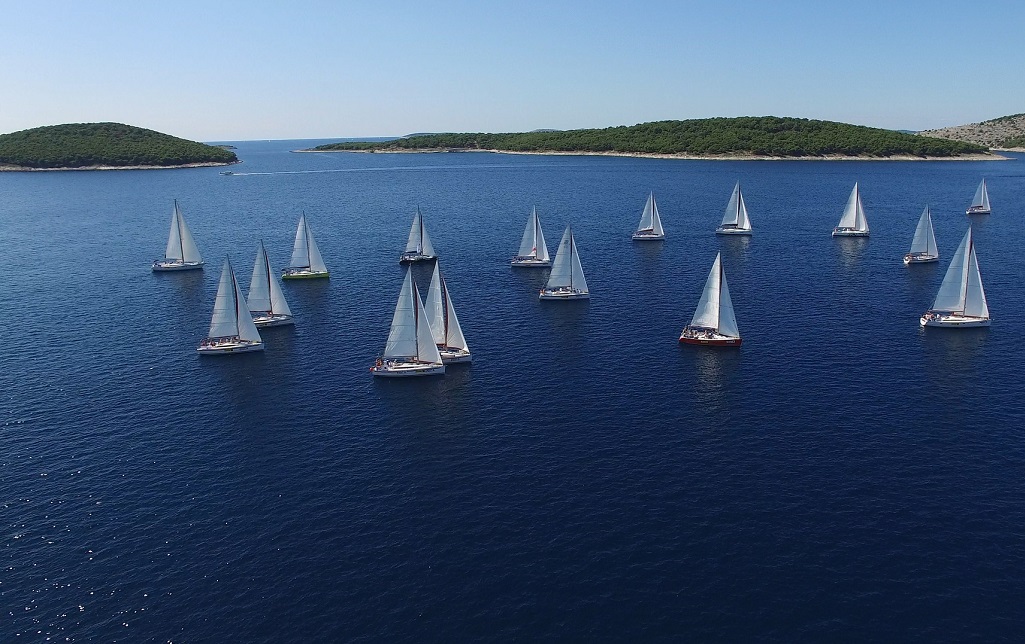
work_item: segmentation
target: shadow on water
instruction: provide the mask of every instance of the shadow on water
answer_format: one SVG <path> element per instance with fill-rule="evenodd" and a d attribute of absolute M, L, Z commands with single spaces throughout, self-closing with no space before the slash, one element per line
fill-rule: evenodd
<path fill-rule="evenodd" d="M 719 244 L 722 254 L 729 264 L 743 264 L 748 258 L 751 247 L 752 239 L 750 235 L 716 235 L 719 239 Z"/>
<path fill-rule="evenodd" d="M 544 287 L 550 273 L 550 268 L 526 268 L 520 267 L 516 268 L 510 267 L 510 271 L 513 278 L 524 285 L 524 288 L 535 293 L 539 292 Z"/>
<path fill-rule="evenodd" d="M 662 253 L 665 242 L 662 240 L 645 240 L 643 241 L 632 241 L 633 245 L 638 255 L 645 264 L 656 261 Z"/>
<path fill-rule="evenodd" d="M 989 327 L 954 329 L 920 327 L 918 331 L 922 334 L 925 347 L 925 360 L 928 373 L 936 374 L 941 378 L 944 374 L 961 373 L 975 368 L 975 361 L 982 352 L 990 332 Z"/>
<path fill-rule="evenodd" d="M 833 242 L 839 247 L 839 258 L 842 266 L 846 269 L 855 268 L 862 258 L 868 245 L 868 237 L 833 237 Z"/>
<path fill-rule="evenodd" d="M 151 273 L 155 279 L 171 281 L 177 297 L 184 299 L 188 305 L 197 304 L 202 301 L 204 294 L 205 270 L 195 270 L 172 272 L 155 271 Z M 217 278 L 220 274 L 219 268 L 216 273 Z"/>
<path fill-rule="evenodd" d="M 706 422 L 712 424 L 724 424 L 728 423 L 732 407 L 730 394 L 735 394 L 738 388 L 734 382 L 742 361 L 742 350 L 737 348 L 707 347 L 679 344 L 683 361 L 694 370 L 693 391 L 695 407 L 707 416 Z"/>

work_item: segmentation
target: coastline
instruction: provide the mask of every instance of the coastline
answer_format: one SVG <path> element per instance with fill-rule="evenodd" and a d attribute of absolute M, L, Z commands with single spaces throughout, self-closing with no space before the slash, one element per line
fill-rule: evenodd
<path fill-rule="evenodd" d="M 992 153 L 982 153 L 945 157 L 923 157 L 911 155 L 895 155 L 886 157 L 847 155 L 801 156 L 769 156 L 735 153 L 719 155 L 666 154 L 634 152 L 553 151 L 517 151 L 489 149 L 435 148 L 425 149 L 355 150 L 323 150 L 305 149 L 291 151 L 299 153 L 347 153 L 370 154 L 447 153 L 481 153 L 556 156 L 597 156 L 714 161 L 714 160 L 731 161 L 987 161 L 1010 160 L 1010 157 Z"/>
<path fill-rule="evenodd" d="M 53 172 L 76 171 L 100 171 L 123 170 L 153 170 L 210 167 L 229 166 L 241 163 L 241 160 L 231 162 L 201 162 L 185 164 L 161 166 L 147 165 L 121 166 L 110 166 L 102 165 L 74 167 L 40 168 L 6 165 L 0 164 L 0 172 Z"/>

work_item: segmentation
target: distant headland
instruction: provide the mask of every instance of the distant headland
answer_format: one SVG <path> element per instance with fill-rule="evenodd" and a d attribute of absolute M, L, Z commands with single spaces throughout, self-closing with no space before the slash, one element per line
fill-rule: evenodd
<path fill-rule="evenodd" d="M 1025 151 L 1025 113 L 999 117 L 977 123 L 948 127 L 920 132 L 919 135 L 938 137 L 968 142 L 998 150 Z"/>
<path fill-rule="evenodd" d="M 80 123 L 41 127 L 0 135 L 0 171 L 77 170 L 174 168 L 230 165 L 239 161 L 235 153 L 223 147 L 203 144 L 142 128 L 116 123 Z"/>
<path fill-rule="evenodd" d="M 413 135 L 383 142 L 343 142 L 321 145 L 301 152 L 454 152 L 481 151 L 535 154 L 583 154 L 708 159 L 1002 159 L 978 144 L 842 123 L 798 118 L 766 116 L 663 121 L 599 129 L 543 130 L 521 133 L 448 133 Z"/>

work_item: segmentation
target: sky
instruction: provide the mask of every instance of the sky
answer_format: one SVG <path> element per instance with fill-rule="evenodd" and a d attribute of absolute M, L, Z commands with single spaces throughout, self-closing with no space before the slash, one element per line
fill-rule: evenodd
<path fill-rule="evenodd" d="M 212 1 L 0 0 L 0 133 L 59 123 L 116 121 L 201 141 L 389 136 L 420 132 L 517 132 L 544 128 L 567 129 L 627 125 L 658 120 L 755 115 L 795 116 L 896 129 L 919 130 L 974 122 L 1025 111 L 1025 48 L 1020 39 L 1025 20 L 1025 2 L 1014 1 L 696 1 L 456 0 Z"/>

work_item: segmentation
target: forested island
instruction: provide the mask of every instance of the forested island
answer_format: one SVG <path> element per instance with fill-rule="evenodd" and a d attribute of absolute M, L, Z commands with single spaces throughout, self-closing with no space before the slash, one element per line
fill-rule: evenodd
<path fill-rule="evenodd" d="M 345 142 L 322 145 L 305 151 L 327 152 L 338 151 L 394 152 L 407 151 L 499 151 L 529 153 L 561 153 L 658 155 L 712 158 L 817 158 L 844 157 L 873 158 L 961 158 L 967 155 L 986 155 L 988 150 L 983 146 L 967 142 L 921 136 L 889 130 L 835 122 L 785 117 L 737 117 L 663 121 L 607 128 L 560 131 L 545 130 L 522 133 L 464 133 L 413 135 L 385 142 Z"/>
<path fill-rule="evenodd" d="M 0 135 L 0 170 L 83 169 L 154 168 L 187 167 L 210 165 L 226 165 L 239 162 L 235 153 L 221 147 L 203 144 L 142 128 L 116 123 L 81 123 L 41 127 Z"/>

